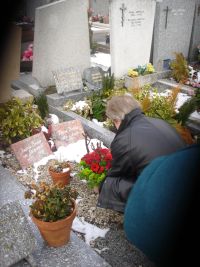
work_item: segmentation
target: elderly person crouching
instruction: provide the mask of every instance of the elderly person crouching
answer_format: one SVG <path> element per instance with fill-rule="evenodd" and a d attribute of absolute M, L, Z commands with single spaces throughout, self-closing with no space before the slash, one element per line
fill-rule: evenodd
<path fill-rule="evenodd" d="M 108 172 L 106 179 L 102 183 L 99 190 L 99 197 L 97 206 L 104 208 L 112 209 L 120 212 L 124 212 L 125 205 L 130 191 L 134 183 L 141 172 L 154 158 L 172 153 L 182 148 L 186 145 L 174 128 L 166 122 L 160 119 L 146 117 L 142 111 L 139 103 L 130 95 L 126 94 L 121 96 L 113 96 L 107 103 L 106 113 L 107 117 L 111 119 L 117 129 L 116 135 L 111 144 L 111 151 L 113 159 L 112 163 L 112 167 Z"/>

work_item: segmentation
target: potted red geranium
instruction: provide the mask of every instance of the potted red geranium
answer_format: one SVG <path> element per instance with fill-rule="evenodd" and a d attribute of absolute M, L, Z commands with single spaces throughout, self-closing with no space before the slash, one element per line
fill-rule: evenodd
<path fill-rule="evenodd" d="M 80 180 L 81 179 L 86 179 L 87 181 L 88 186 L 93 189 L 98 188 L 99 184 L 105 179 L 107 172 L 111 167 L 111 163 L 112 157 L 110 150 L 107 148 L 97 147 L 97 148 L 83 156 L 80 162 L 81 169 L 79 173 Z"/>

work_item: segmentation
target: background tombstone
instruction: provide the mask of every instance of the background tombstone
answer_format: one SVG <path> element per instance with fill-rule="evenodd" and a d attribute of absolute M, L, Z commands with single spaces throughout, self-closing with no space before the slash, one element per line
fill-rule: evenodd
<path fill-rule="evenodd" d="M 10 266 L 31 255 L 34 250 L 35 250 L 37 246 L 37 242 L 35 237 L 31 230 L 30 226 L 26 217 L 18 201 L 14 201 L 16 202 L 11 202 L 4 205 L 0 208 L 0 212 L 1 216 L 0 221 L 0 267 L 6 267 Z"/>
<path fill-rule="evenodd" d="M 73 68 L 68 68 L 61 70 L 57 71 L 53 71 L 53 75 L 55 80 L 56 87 L 58 94 L 67 94 L 67 93 L 72 91 L 81 90 L 82 92 L 83 87 L 82 76 L 80 70 Z"/>
<path fill-rule="evenodd" d="M 192 33 L 190 46 L 189 57 L 189 61 L 197 61 L 197 46 L 200 45 L 200 0 L 196 0 L 195 13 L 193 24 L 193 28 Z"/>
<path fill-rule="evenodd" d="M 92 67 L 84 70 L 83 75 L 83 79 L 85 83 L 91 91 L 92 90 L 97 90 L 102 89 L 102 84 L 104 75 L 104 71 L 99 67 Z"/>
<path fill-rule="evenodd" d="M 61 0 L 38 8 L 36 9 L 34 43 L 33 77 L 37 79 L 41 86 L 45 87 L 48 86 L 55 85 L 55 80 L 54 82 L 52 71 L 63 68 L 70 67 L 80 68 L 81 72 L 86 68 L 90 66 L 90 53 L 89 40 L 88 17 L 87 12 L 88 4 L 88 0 L 78 0 L 80 1 L 73 0 L 67 1 Z"/>
<path fill-rule="evenodd" d="M 67 121 L 62 123 L 56 124 L 52 124 L 52 137 L 55 143 L 56 147 L 57 148 L 61 146 L 66 146 L 72 143 L 74 143 L 78 141 L 79 140 L 85 139 L 84 134 L 84 130 L 82 125 L 80 121 L 75 119 L 76 120 Z"/>
<path fill-rule="evenodd" d="M 163 66 L 166 62 L 166 59 L 169 63 L 171 59 L 175 59 L 175 55 L 174 52 L 181 53 L 188 59 L 189 48 L 191 36 L 193 20 L 194 16 L 195 4 L 195 0 L 188 1 L 186 0 L 166 0 L 157 4 L 156 9 L 155 25 L 154 28 L 153 63 L 154 67 L 159 71 L 163 70 Z"/>
<path fill-rule="evenodd" d="M 36 134 L 21 141 L 15 143 L 11 145 L 11 149 L 12 149 L 19 163 L 22 168 L 26 168 L 33 164 L 34 163 L 39 161 L 43 158 L 52 154 L 52 152 L 48 143 L 43 133 L 41 132 L 37 134 Z"/>
<path fill-rule="evenodd" d="M 122 1 L 114 0 L 110 0 L 110 38 L 111 60 L 111 72 L 114 73 L 115 77 L 120 77 L 126 74 L 129 68 L 137 67 L 138 65 L 142 65 L 148 63 L 150 58 L 154 18 L 156 0 L 126 0 Z"/>

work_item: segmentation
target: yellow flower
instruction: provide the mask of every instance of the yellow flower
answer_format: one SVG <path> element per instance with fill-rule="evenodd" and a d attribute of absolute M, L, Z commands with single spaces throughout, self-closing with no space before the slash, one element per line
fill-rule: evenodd
<path fill-rule="evenodd" d="M 156 72 L 155 71 L 155 70 L 152 64 L 150 63 L 149 62 L 146 66 L 146 71 L 150 73 Z"/>
<path fill-rule="evenodd" d="M 129 69 L 128 72 L 128 76 L 133 77 L 137 77 L 138 76 L 138 72 L 133 70 L 134 69 Z"/>

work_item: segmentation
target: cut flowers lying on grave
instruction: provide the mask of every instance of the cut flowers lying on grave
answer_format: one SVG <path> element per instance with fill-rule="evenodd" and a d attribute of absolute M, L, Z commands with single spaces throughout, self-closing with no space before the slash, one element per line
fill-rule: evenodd
<path fill-rule="evenodd" d="M 81 169 L 79 175 L 80 179 L 86 179 L 89 187 L 93 188 L 97 186 L 105 179 L 107 172 L 111 167 L 111 163 L 112 157 L 110 150 L 107 148 L 97 147 L 97 148 L 83 156 L 80 162 Z"/>

